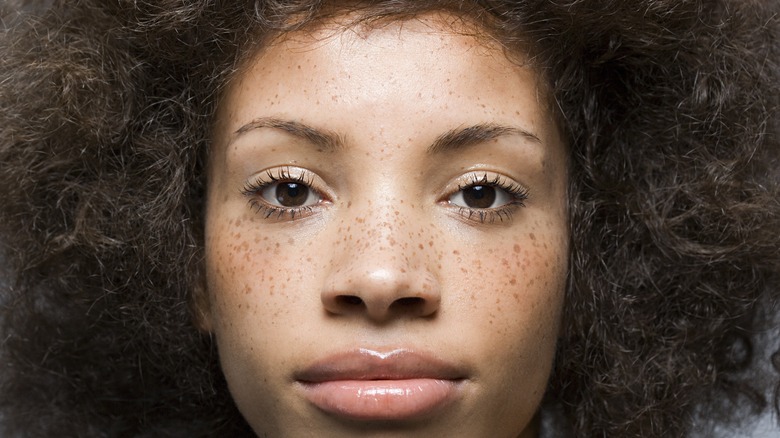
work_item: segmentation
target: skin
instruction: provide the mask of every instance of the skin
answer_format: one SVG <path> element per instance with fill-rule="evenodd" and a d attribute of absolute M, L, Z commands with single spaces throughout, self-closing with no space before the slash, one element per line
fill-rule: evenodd
<path fill-rule="evenodd" d="M 313 32 L 288 34 L 260 51 L 231 82 L 220 104 L 214 129 L 207 204 L 206 253 L 208 299 L 201 324 L 216 337 L 223 369 L 236 404 L 259 436 L 404 436 L 525 437 L 537 435 L 534 417 L 549 379 L 560 322 L 568 252 L 565 148 L 544 100 L 544 87 L 534 69 L 509 61 L 498 46 L 465 34 L 470 31 L 447 15 L 435 14 L 367 29 L 326 24 Z M 431 355 L 468 371 L 454 402 L 422 419 L 391 421 L 354 421 L 321 411 L 304 397 L 294 374 L 329 355 L 362 348 L 385 352 L 401 348 Z M 259 178 L 268 181 L 268 173 L 280 179 L 302 176 L 315 195 L 305 209 L 269 211 L 278 185 L 264 191 L 250 186 Z M 464 210 L 461 188 L 481 183 L 490 189 L 496 180 L 528 191 L 521 205 Z M 430 151 L 437 138 L 468 126 L 510 126 L 494 137 Z M 303 125 L 331 138 L 330 145 L 296 131 Z"/>

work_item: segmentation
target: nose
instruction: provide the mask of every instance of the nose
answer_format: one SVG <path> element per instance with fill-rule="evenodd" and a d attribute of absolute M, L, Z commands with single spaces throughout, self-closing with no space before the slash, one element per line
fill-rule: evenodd
<path fill-rule="evenodd" d="M 408 231 L 404 221 L 374 221 L 366 220 L 353 222 L 352 231 L 359 225 L 356 234 L 360 237 L 343 241 L 335 245 L 331 260 L 331 268 L 321 294 L 321 300 L 324 308 L 329 314 L 367 319 L 375 323 L 385 323 L 402 318 L 428 318 L 434 316 L 440 308 L 441 298 L 440 284 L 436 275 L 427 268 L 427 257 L 418 241 L 422 233 Z"/>

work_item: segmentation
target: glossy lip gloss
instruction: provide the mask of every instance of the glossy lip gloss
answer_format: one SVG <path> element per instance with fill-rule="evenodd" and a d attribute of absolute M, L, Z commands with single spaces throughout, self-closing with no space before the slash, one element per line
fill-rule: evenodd
<path fill-rule="evenodd" d="M 305 398 L 322 411 L 340 417 L 353 420 L 410 420 L 422 418 L 443 408 L 459 398 L 466 375 L 465 371 L 427 354 L 403 349 L 382 353 L 367 349 L 359 349 L 330 356 L 318 361 L 295 376 Z"/>

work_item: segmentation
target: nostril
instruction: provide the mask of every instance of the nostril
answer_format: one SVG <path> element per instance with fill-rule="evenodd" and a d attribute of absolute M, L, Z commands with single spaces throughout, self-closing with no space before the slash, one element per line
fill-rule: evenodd
<path fill-rule="evenodd" d="M 355 306 L 360 305 L 364 302 L 360 297 L 352 295 L 341 295 L 336 298 L 338 303 L 349 306 Z"/>
<path fill-rule="evenodd" d="M 420 306 L 424 303 L 424 299 L 420 297 L 404 297 L 398 299 L 394 301 L 393 305 L 397 307 L 409 307 Z"/>

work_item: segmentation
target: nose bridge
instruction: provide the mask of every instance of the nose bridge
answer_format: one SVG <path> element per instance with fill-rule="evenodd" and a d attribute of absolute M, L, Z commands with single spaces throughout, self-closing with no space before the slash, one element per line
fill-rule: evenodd
<path fill-rule="evenodd" d="M 323 304 L 330 313 L 344 315 L 360 315 L 376 321 L 384 321 L 392 317 L 411 316 L 429 316 L 439 308 L 440 294 L 437 277 L 428 267 L 423 249 L 424 227 L 416 218 L 414 206 L 407 201 L 394 198 L 376 199 L 349 207 L 341 219 L 341 237 L 334 247 L 329 275 L 322 293 Z"/>
<path fill-rule="evenodd" d="M 414 244 L 414 232 L 412 228 L 414 221 L 412 215 L 408 212 L 411 208 L 407 206 L 399 205 L 401 201 L 396 202 L 392 199 L 386 202 L 371 206 L 372 202 L 368 200 L 369 208 L 365 209 L 362 217 L 356 218 L 356 223 L 363 226 L 358 226 L 358 236 L 357 249 L 359 250 L 361 243 L 372 253 L 376 256 L 378 264 L 394 264 L 399 266 L 409 264 L 410 258 L 416 255 Z"/>

